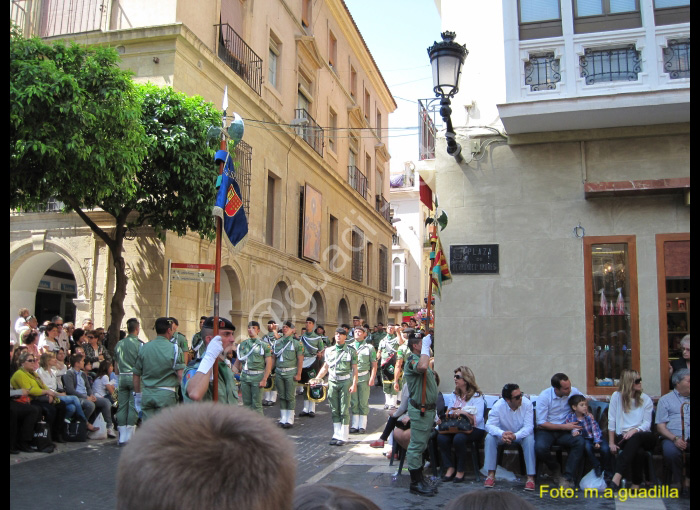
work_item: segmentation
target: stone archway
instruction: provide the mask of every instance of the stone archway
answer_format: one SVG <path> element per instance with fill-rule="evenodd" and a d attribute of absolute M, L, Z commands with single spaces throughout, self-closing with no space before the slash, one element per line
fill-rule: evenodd
<path fill-rule="evenodd" d="M 345 298 L 341 298 L 338 306 L 337 317 L 337 322 L 338 326 L 342 324 L 351 324 L 351 316 L 349 307 L 347 302 Z"/>
<path fill-rule="evenodd" d="M 386 319 L 385 314 L 382 307 L 379 307 L 377 311 L 376 322 L 377 324 L 381 323 L 385 325 L 386 325 Z"/>
<path fill-rule="evenodd" d="M 363 325 L 364 324 L 369 322 L 369 320 L 368 309 L 365 303 L 362 303 L 361 307 L 360 308 L 359 315 L 362 320 Z"/>
<path fill-rule="evenodd" d="M 288 284 L 284 281 L 278 282 L 273 291 L 269 307 L 269 311 L 271 318 L 281 325 L 283 321 L 292 319 L 292 306 L 290 298 L 290 292 Z"/>
<path fill-rule="evenodd" d="M 323 297 L 319 291 L 315 291 L 312 296 L 309 305 L 308 315 L 314 317 L 316 320 L 317 324 L 321 324 L 325 326 L 326 316 L 325 301 Z"/>
<path fill-rule="evenodd" d="M 219 302 L 219 313 L 221 317 L 229 318 L 236 327 L 239 332 L 245 333 L 247 323 L 242 309 L 243 297 L 243 286 L 236 270 L 230 266 L 222 266 Z"/>

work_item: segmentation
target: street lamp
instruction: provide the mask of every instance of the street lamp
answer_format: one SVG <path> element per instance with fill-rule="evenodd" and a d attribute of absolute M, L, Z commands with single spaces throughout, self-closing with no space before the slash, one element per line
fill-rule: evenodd
<path fill-rule="evenodd" d="M 445 31 L 441 35 L 443 42 L 436 42 L 427 50 L 430 58 L 432 68 L 434 91 L 437 97 L 441 98 L 441 105 L 440 114 L 446 125 L 447 152 L 459 162 L 462 162 L 461 147 L 457 142 L 451 119 L 451 99 L 458 91 L 461 70 L 468 53 L 466 46 L 453 42 L 456 36 L 454 32 Z"/>

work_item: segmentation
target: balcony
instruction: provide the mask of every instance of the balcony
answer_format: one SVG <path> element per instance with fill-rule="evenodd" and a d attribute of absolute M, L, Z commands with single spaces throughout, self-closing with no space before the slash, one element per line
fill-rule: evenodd
<path fill-rule="evenodd" d="M 311 146 L 320 156 L 323 156 L 323 141 L 324 137 L 323 130 L 310 115 L 305 109 L 295 109 L 295 118 L 292 124 L 297 127 L 296 128 L 297 135 L 301 136 L 307 144 Z"/>
<path fill-rule="evenodd" d="M 10 5 L 10 20 L 20 28 L 25 37 L 47 37 L 96 31 L 107 30 L 109 4 L 108 0 L 53 0 L 49 1 L 11 0 Z"/>
<path fill-rule="evenodd" d="M 390 209 L 390 203 L 381 195 L 375 195 L 375 208 L 389 224 L 391 224 Z"/>
<path fill-rule="evenodd" d="M 218 56 L 259 95 L 261 95 L 262 75 L 262 60 L 228 24 L 213 25 L 219 29 L 219 40 Z"/>
<path fill-rule="evenodd" d="M 367 190 L 368 184 L 366 176 L 355 166 L 348 166 L 348 181 L 351 187 L 357 191 L 362 197 L 366 199 L 367 195 Z"/>
<path fill-rule="evenodd" d="M 437 111 L 435 105 L 439 106 L 439 100 L 431 99 L 419 99 L 418 103 L 419 117 L 419 160 L 435 159 L 435 142 L 437 130 L 435 118 Z"/>

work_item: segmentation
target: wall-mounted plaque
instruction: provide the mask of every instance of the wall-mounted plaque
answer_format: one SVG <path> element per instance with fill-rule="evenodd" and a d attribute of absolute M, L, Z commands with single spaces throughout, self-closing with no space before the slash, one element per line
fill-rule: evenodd
<path fill-rule="evenodd" d="M 495 244 L 487 245 L 450 245 L 450 270 L 452 274 L 499 274 L 499 245 Z"/>

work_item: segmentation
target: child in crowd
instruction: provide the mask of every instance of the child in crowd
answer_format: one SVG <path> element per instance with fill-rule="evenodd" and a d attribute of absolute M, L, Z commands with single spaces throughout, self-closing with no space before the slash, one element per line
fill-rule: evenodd
<path fill-rule="evenodd" d="M 582 426 L 581 430 L 577 429 L 571 431 L 573 436 L 582 435 L 584 439 L 585 449 L 586 453 L 594 468 L 595 473 L 598 477 L 602 476 L 604 470 L 606 478 L 612 476 L 611 457 L 609 446 L 607 442 L 603 439 L 600 427 L 592 415 L 589 414 L 587 401 L 584 395 L 578 394 L 569 398 L 568 404 L 571 409 L 571 413 L 566 418 L 565 423 L 575 422 Z M 602 464 L 595 456 L 595 452 L 599 452 L 602 460 Z"/>

